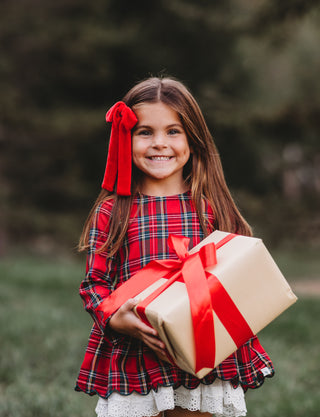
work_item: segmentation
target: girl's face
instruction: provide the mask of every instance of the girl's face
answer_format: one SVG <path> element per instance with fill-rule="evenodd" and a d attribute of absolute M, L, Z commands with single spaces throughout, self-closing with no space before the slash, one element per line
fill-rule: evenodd
<path fill-rule="evenodd" d="M 188 189 L 183 178 L 183 168 L 190 156 L 190 150 L 186 134 L 178 115 L 175 111 L 165 104 L 161 102 L 155 103 L 145 103 L 137 105 L 134 109 L 138 122 L 133 131 L 132 136 L 132 148 L 133 162 L 138 169 L 144 173 L 141 192 L 150 195 L 172 195 L 184 192 Z"/>

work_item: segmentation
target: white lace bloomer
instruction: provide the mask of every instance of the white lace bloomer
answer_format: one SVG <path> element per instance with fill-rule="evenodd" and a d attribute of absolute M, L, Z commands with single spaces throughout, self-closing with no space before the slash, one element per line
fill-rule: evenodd
<path fill-rule="evenodd" d="M 191 411 L 209 412 L 216 417 L 238 417 L 246 415 L 246 406 L 244 396 L 244 391 L 240 385 L 235 390 L 230 382 L 217 379 L 210 385 L 200 384 L 196 389 L 188 389 L 182 386 L 174 390 L 172 387 L 159 387 L 157 392 L 152 390 L 146 395 L 142 395 L 135 392 L 127 396 L 119 394 L 118 392 L 113 392 L 107 400 L 99 398 L 96 409 L 97 417 L 143 417 L 156 416 L 161 412 L 167 410 L 171 410 L 178 406 Z"/>

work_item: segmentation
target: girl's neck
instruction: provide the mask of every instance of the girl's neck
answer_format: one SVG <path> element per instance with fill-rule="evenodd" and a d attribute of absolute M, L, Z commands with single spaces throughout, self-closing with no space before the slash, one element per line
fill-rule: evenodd
<path fill-rule="evenodd" d="M 158 197 L 175 195 L 184 193 L 188 191 L 190 187 L 185 183 L 184 182 L 180 184 L 174 183 L 170 184 L 156 183 L 150 183 L 146 180 L 139 188 L 139 190 L 142 194 L 152 196 L 160 196 Z"/>

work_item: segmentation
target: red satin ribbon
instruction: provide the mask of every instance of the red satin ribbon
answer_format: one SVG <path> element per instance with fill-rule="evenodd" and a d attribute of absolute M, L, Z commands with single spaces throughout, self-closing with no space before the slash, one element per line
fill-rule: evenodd
<path fill-rule="evenodd" d="M 117 194 L 126 196 L 131 194 L 132 153 L 131 148 L 131 131 L 137 122 L 137 118 L 134 112 L 123 102 L 118 102 L 106 113 L 106 121 L 112 123 L 111 133 L 106 167 L 104 177 L 102 184 L 102 188 L 106 189 L 111 192 L 114 191 L 114 187 L 117 179 Z"/>
<path fill-rule="evenodd" d="M 137 311 L 142 320 L 149 325 L 145 311 L 146 307 L 150 303 L 175 281 L 183 281 L 187 288 L 190 304 L 193 326 L 196 357 L 196 372 L 203 368 L 214 368 L 215 362 L 215 344 L 214 323 L 212 310 L 214 310 L 221 321 L 233 339 L 238 348 L 253 336 L 251 329 L 221 283 L 214 275 L 206 273 L 205 269 L 216 264 L 216 248 L 220 247 L 237 235 L 230 234 L 217 244 L 211 243 L 202 247 L 199 252 L 190 255 L 187 250 L 189 239 L 184 237 L 169 236 L 168 242 L 170 247 L 177 253 L 179 260 L 166 260 L 152 261 L 115 291 L 99 305 L 98 309 L 106 318 L 116 311 L 127 299 L 135 296 L 161 278 L 167 278 L 166 282 L 138 304 Z"/>
<path fill-rule="evenodd" d="M 221 322 L 227 330 L 237 347 L 241 346 L 254 336 L 253 332 L 239 310 L 226 290 L 216 276 L 210 273 L 208 281 L 211 297 L 211 302 L 214 310 Z"/>

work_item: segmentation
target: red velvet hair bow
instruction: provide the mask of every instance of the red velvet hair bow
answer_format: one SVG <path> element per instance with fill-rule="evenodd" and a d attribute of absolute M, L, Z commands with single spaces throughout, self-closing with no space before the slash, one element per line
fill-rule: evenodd
<path fill-rule="evenodd" d="M 131 195 L 132 154 L 131 147 L 131 130 L 136 124 L 138 120 L 134 113 L 125 103 L 120 101 L 110 108 L 106 115 L 106 121 L 112 123 L 111 133 L 106 167 L 102 187 L 110 192 L 114 191 L 114 187 L 117 180 L 117 194 L 125 196 Z"/>

